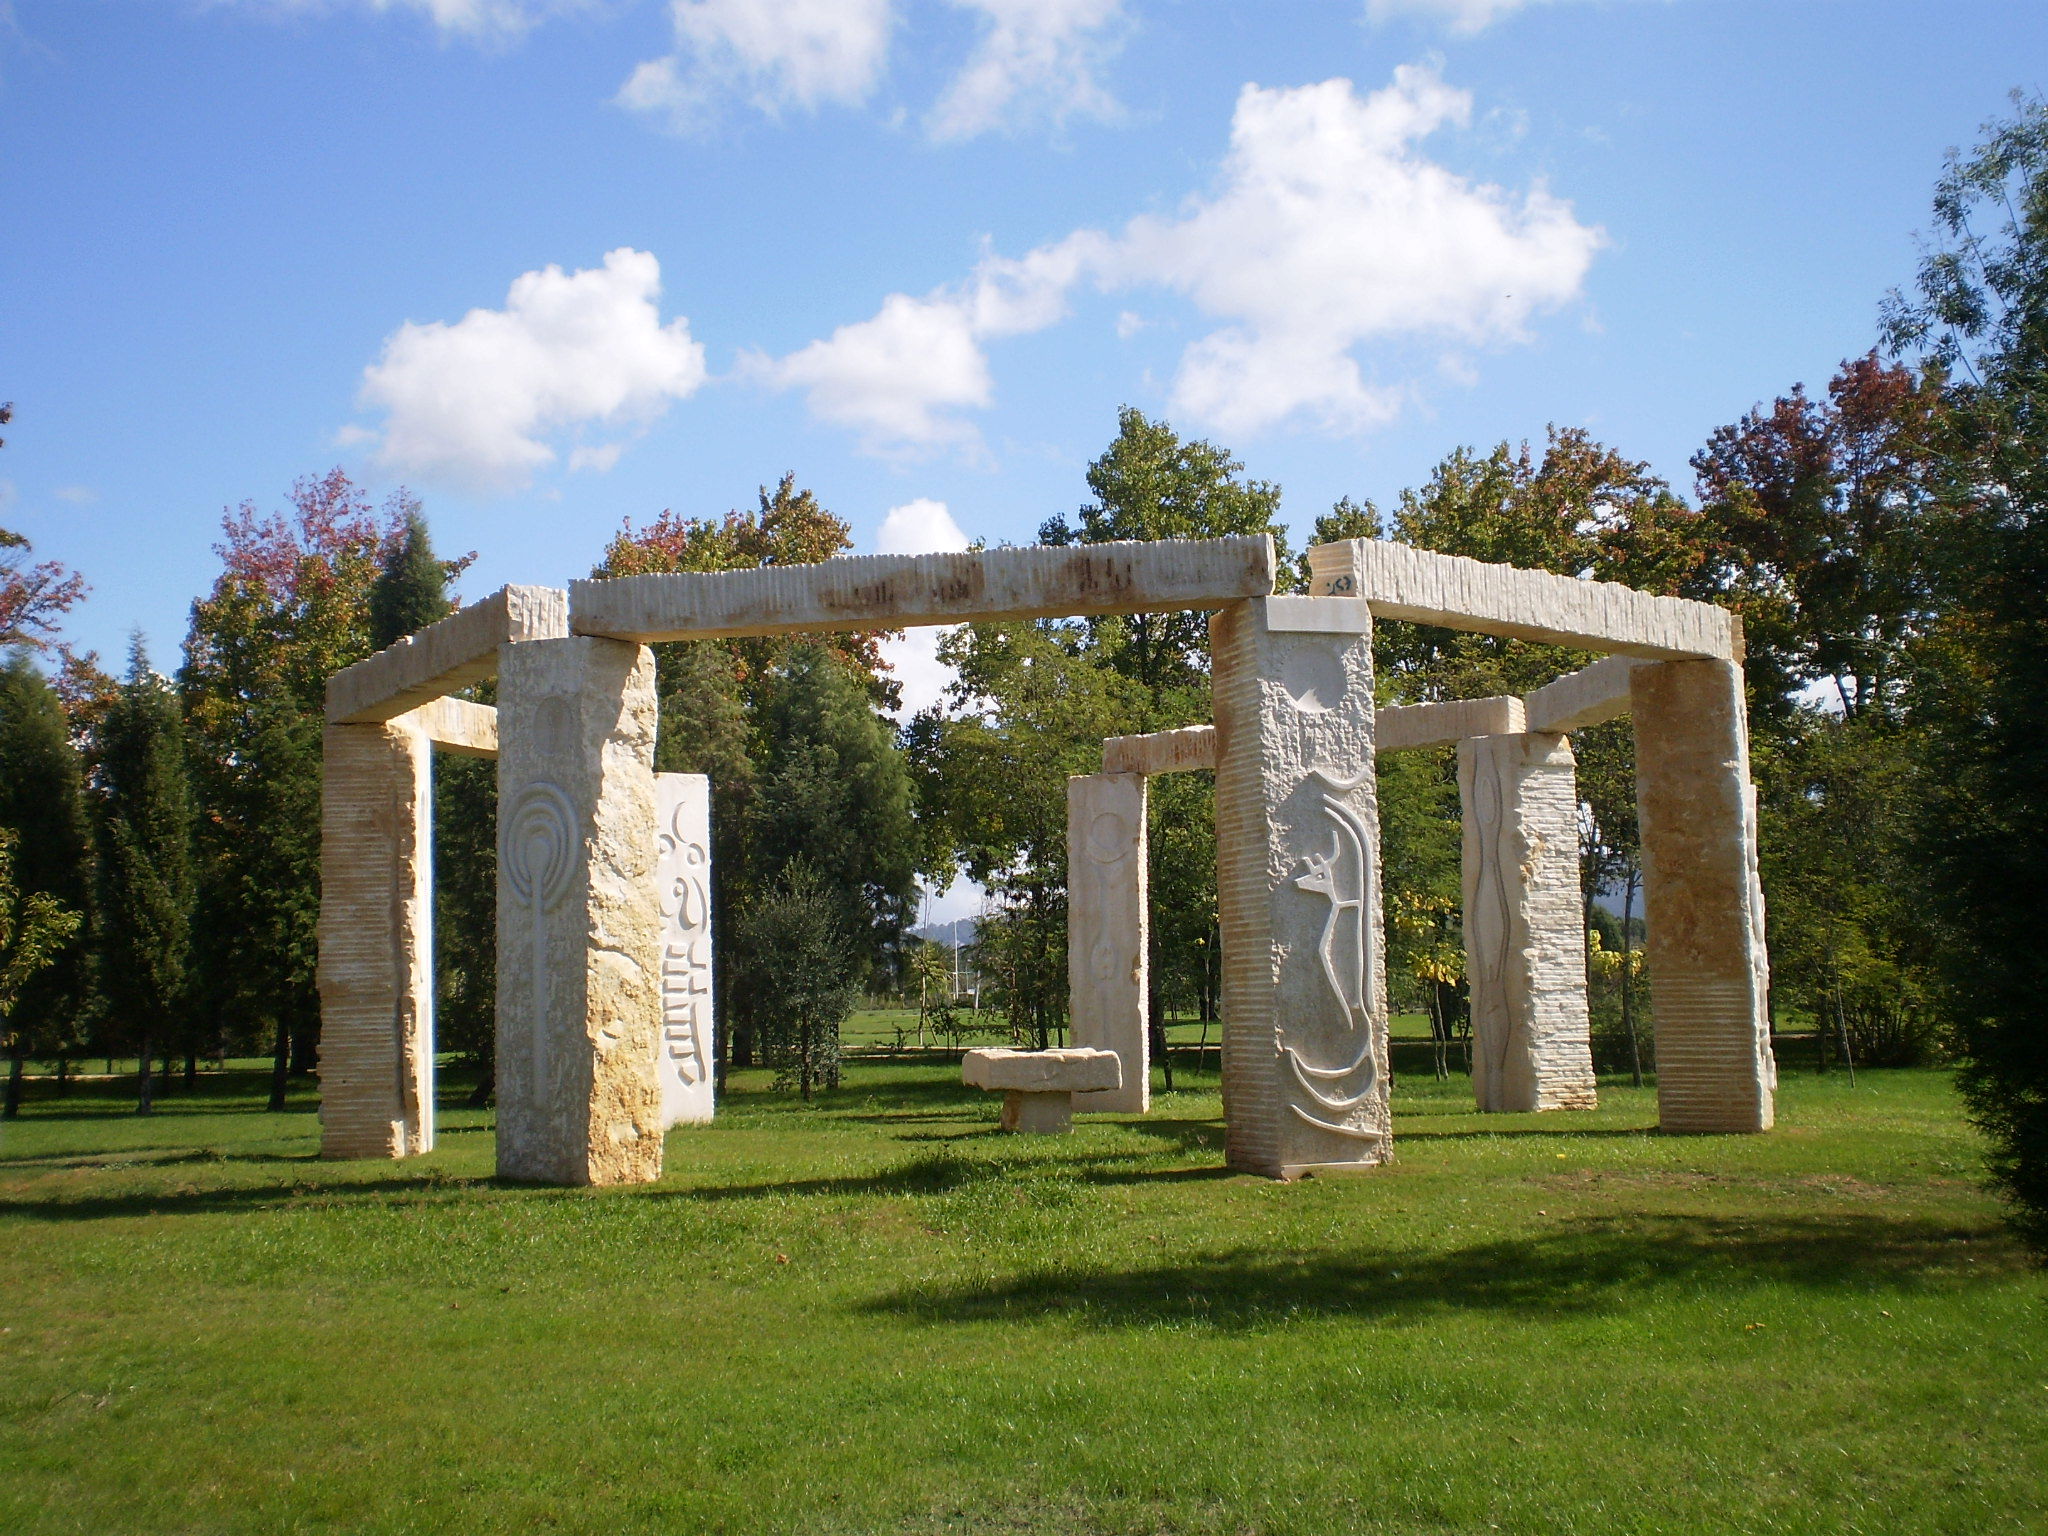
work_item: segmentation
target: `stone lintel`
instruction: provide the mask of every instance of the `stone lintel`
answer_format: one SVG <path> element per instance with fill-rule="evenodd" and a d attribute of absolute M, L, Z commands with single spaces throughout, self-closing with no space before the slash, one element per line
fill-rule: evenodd
<path fill-rule="evenodd" d="M 1630 674 L 1642 662 L 1632 656 L 1610 656 L 1563 676 L 1524 696 L 1528 731 L 1569 733 L 1619 717 L 1630 712 Z"/>
<path fill-rule="evenodd" d="M 1740 630 L 1733 614 L 1712 604 L 1648 594 L 1617 583 L 1598 582 L 1435 553 L 1388 541 L 1348 540 L 1311 548 L 1312 592 L 1318 597 L 1362 597 L 1379 620 L 1402 620 L 1605 653 L 1620 653 L 1661 660 L 1695 658 L 1740 659 Z"/>
<path fill-rule="evenodd" d="M 326 719 L 336 723 L 366 723 L 388 720 L 497 673 L 499 645 L 510 642 L 561 637 L 568 633 L 567 596 L 560 588 L 509 585 L 330 677 L 326 687 Z"/>
<path fill-rule="evenodd" d="M 452 697 L 442 697 L 396 718 L 417 728 L 437 749 L 457 755 L 494 759 L 498 756 L 498 716 L 494 707 Z"/>
<path fill-rule="evenodd" d="M 1104 773 L 1137 773 L 1148 777 L 1164 773 L 1214 769 L 1216 760 L 1215 727 L 1204 724 L 1157 732 L 1108 738 L 1104 741 L 1103 766 Z"/>
<path fill-rule="evenodd" d="M 1267 535 L 1207 539 L 1006 548 L 930 554 L 841 557 L 821 563 L 727 571 L 659 574 L 571 582 L 569 623 L 574 632 L 642 642 L 848 630 L 885 630 L 912 626 L 1189 609 L 1212 609 L 1273 590 L 1274 553 Z"/>
<path fill-rule="evenodd" d="M 1073 1048 L 1038 1051 L 984 1048 L 965 1052 L 962 1059 L 964 1085 L 985 1090 L 1034 1094 L 1112 1090 L 1122 1082 L 1121 1060 L 1114 1051 L 1089 1048 Z"/>
<path fill-rule="evenodd" d="M 1446 746 L 1474 736 L 1519 734 L 1524 728 L 1524 700 L 1514 696 L 1496 696 L 1481 698 L 1379 708 L 1375 722 L 1375 750 L 1380 753 Z"/>

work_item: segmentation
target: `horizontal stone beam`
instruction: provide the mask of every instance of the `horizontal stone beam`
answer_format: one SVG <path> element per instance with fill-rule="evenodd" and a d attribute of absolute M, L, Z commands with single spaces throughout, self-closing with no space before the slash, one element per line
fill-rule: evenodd
<path fill-rule="evenodd" d="M 925 625 L 1223 607 L 1233 601 L 1272 592 L 1275 566 L 1271 541 L 1265 534 L 1212 539 L 1007 548 L 952 553 L 842 557 L 815 564 L 576 581 L 570 587 L 570 627 L 575 633 L 648 643 L 671 640 L 850 630 L 884 630 Z"/>
<path fill-rule="evenodd" d="M 1570 733 L 1628 714 L 1631 706 L 1630 675 L 1641 662 L 1633 656 L 1610 656 L 1559 678 L 1525 696 L 1527 730 L 1535 732 Z"/>
<path fill-rule="evenodd" d="M 495 707 L 444 696 L 399 717 L 399 723 L 415 725 L 437 749 L 459 755 L 495 759 L 498 754 L 498 715 Z"/>
<path fill-rule="evenodd" d="M 1446 746 L 1472 737 L 1519 734 L 1526 730 L 1523 699 L 1512 696 L 1495 696 L 1476 699 L 1381 707 L 1375 715 L 1375 749 L 1378 753 Z"/>
<path fill-rule="evenodd" d="M 1388 541 L 1360 539 L 1317 546 L 1309 551 L 1314 596 L 1363 598 L 1378 619 L 1410 621 L 1598 652 L 1614 652 L 1658 660 L 1691 658 L 1740 659 L 1740 629 L 1734 614 L 1711 604 L 1644 593 L 1617 583 L 1598 582 L 1435 553 Z"/>
<path fill-rule="evenodd" d="M 1216 764 L 1216 739 L 1213 725 L 1196 725 L 1173 730 L 1108 738 L 1103 746 L 1103 773 L 1134 773 L 1147 776 L 1180 771 L 1213 770 Z"/>
<path fill-rule="evenodd" d="M 507 586 L 330 677 L 326 687 L 326 715 L 329 723 L 370 723 L 386 721 L 497 673 L 499 645 L 509 642 L 562 637 L 568 634 L 568 602 L 563 590 L 536 586 Z"/>

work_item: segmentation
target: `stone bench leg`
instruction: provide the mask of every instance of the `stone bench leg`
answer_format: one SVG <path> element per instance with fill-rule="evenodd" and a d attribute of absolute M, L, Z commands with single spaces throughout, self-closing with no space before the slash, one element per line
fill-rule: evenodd
<path fill-rule="evenodd" d="M 1000 1122 L 1003 1131 L 1032 1134 L 1055 1134 L 1070 1131 L 1073 1095 L 1069 1092 L 1031 1092 L 1011 1090 L 1005 1093 Z"/>

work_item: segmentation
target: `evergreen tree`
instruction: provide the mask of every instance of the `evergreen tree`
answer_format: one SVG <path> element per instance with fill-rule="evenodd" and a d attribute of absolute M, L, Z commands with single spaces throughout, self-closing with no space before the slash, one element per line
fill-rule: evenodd
<path fill-rule="evenodd" d="M 23 991 L 75 935 L 81 924 L 80 914 L 44 892 L 19 890 L 14 875 L 14 858 L 19 836 L 10 828 L 0 827 L 0 1035 L 8 1056 L 8 1073 L 0 1118 L 15 1119 L 20 1111 L 23 1061 L 28 1047 L 26 1031 L 17 1021 L 17 1011 Z"/>
<path fill-rule="evenodd" d="M 401 494 L 397 510 L 404 527 L 388 550 L 367 596 L 369 636 L 372 648 L 380 650 L 449 615 L 453 606 L 446 591 L 449 580 L 469 563 L 473 556 L 457 562 L 443 562 L 434 556 L 426 523 L 419 504 Z"/>
<path fill-rule="evenodd" d="M 193 813 L 179 700 L 170 684 L 151 670 L 140 638 L 132 646 L 129 670 L 120 695 L 103 726 L 99 754 L 101 809 L 100 947 L 104 958 L 104 985 L 115 1023 L 134 1041 L 139 1058 L 138 1113 L 151 1111 L 152 1056 L 190 1029 L 190 941 L 195 892 L 192 840 Z"/>
<path fill-rule="evenodd" d="M 836 1085 L 839 1071 L 840 1031 L 858 996 L 857 977 L 861 963 L 859 938 L 846 927 L 843 891 L 799 858 L 785 866 L 740 921 L 738 930 L 754 962 L 746 974 L 756 1031 L 768 1065 L 776 1069 L 779 1086 L 796 1086 L 807 1102 L 817 1087 Z"/>

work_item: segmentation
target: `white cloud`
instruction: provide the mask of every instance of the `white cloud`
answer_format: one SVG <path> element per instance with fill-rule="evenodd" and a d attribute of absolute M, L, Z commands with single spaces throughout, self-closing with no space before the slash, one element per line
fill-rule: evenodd
<path fill-rule="evenodd" d="M 922 299 L 892 293 L 873 318 L 837 328 L 832 335 L 780 360 L 750 360 L 749 368 L 775 386 L 803 388 L 815 417 L 859 430 L 866 446 L 876 452 L 918 451 L 973 438 L 973 429 L 945 411 L 955 407 L 988 405 L 992 397 L 992 381 L 968 311 L 958 300 L 943 293 Z"/>
<path fill-rule="evenodd" d="M 474 309 L 455 324 L 406 322 L 386 340 L 381 358 L 365 370 L 361 403 L 386 415 L 379 458 L 392 470 L 481 490 L 515 488 L 557 455 L 543 438 L 595 424 L 619 424 L 648 420 L 696 390 L 705 378 L 703 347 L 691 338 L 686 318 L 660 322 L 660 266 L 652 254 L 621 248 L 607 254 L 601 267 L 566 274 L 556 265 L 525 273 L 512 283 L 503 310 Z M 607 468 L 617 458 L 617 445 L 578 446 L 572 451 L 571 468 Z"/>
<path fill-rule="evenodd" d="M 1505 16 L 1535 4 L 1550 3 L 1550 0 L 1366 0 L 1366 16 L 1375 26 L 1397 16 L 1406 15 L 1441 24 L 1455 36 L 1474 36 Z"/>
<path fill-rule="evenodd" d="M 95 503 L 98 499 L 98 493 L 94 488 L 81 484 L 68 484 L 53 488 L 51 494 L 55 499 L 76 506 L 83 506 Z"/>
<path fill-rule="evenodd" d="M 951 0 L 954 5 L 983 14 L 987 26 L 975 51 L 931 111 L 927 126 L 934 139 L 961 139 L 1039 119 L 1059 125 L 1074 116 L 1113 121 L 1120 109 L 1098 76 L 1102 65 L 1119 44 L 1126 24 L 1121 0 Z"/>
<path fill-rule="evenodd" d="M 362 7 L 380 13 L 397 11 L 415 13 L 430 21 L 443 35 L 464 37 L 474 41 L 508 41 L 518 37 L 549 16 L 585 8 L 593 0 L 358 0 Z M 285 13 L 333 10 L 335 0 L 240 0 L 247 8 Z"/>
<path fill-rule="evenodd" d="M 938 648 L 949 628 L 921 626 L 880 642 L 881 654 L 902 686 L 902 701 L 898 714 L 901 719 L 940 702 L 957 675 L 953 668 L 939 659 Z M 910 554 L 966 550 L 970 543 L 942 501 L 922 497 L 888 511 L 875 537 L 876 554 Z"/>
<path fill-rule="evenodd" d="M 638 65 L 616 100 L 628 108 L 663 115 L 681 129 L 706 121 L 723 98 L 736 95 L 772 116 L 792 107 L 810 112 L 825 104 L 859 104 L 871 94 L 883 74 L 894 17 L 892 0 L 671 0 L 676 53 Z"/>

